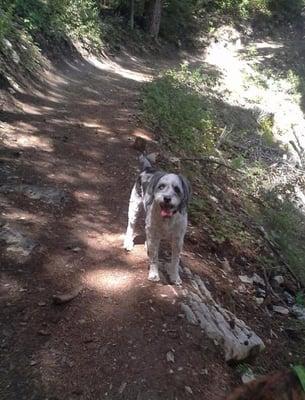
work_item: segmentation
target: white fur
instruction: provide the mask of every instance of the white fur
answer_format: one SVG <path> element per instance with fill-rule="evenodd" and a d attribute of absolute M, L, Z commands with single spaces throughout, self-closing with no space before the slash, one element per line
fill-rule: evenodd
<path fill-rule="evenodd" d="M 145 225 L 148 257 L 150 265 L 148 279 L 152 281 L 159 281 L 159 247 L 161 239 L 168 239 L 171 241 L 172 251 L 171 261 L 167 272 L 172 283 L 179 285 L 181 281 L 179 274 L 179 262 L 187 226 L 187 215 L 186 208 L 179 209 L 182 203 L 184 189 L 179 176 L 174 174 L 164 174 L 157 182 L 152 194 L 147 191 L 140 196 L 137 192 L 135 184 L 132 190 L 129 204 L 128 219 L 128 225 L 124 242 L 124 248 L 129 251 L 133 248 L 134 244 L 135 230 L 135 225 L 142 203 L 146 212 Z M 161 206 L 164 201 L 164 197 L 170 197 L 170 205 L 174 211 L 173 216 L 165 218 L 161 216 Z M 144 171 L 141 175 L 147 180 L 147 175 Z M 153 196 L 152 200 L 148 197 Z"/>

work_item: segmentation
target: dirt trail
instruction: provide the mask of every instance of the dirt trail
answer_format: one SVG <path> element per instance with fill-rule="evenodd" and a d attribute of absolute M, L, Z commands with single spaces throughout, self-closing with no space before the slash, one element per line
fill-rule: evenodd
<path fill-rule="evenodd" d="M 154 284 L 147 281 L 147 260 L 143 244 L 139 244 L 131 255 L 122 250 L 122 236 L 126 224 L 129 193 L 137 168 L 137 155 L 130 145 L 130 138 L 138 132 L 134 115 L 142 82 L 150 76 L 152 70 L 135 59 L 123 58 L 113 64 L 81 60 L 67 62 L 46 75 L 44 86 L 38 82 L 32 93 L 15 93 L 21 112 L 7 110 L 2 113 L 2 144 L 1 183 L 5 189 L 0 194 L 0 204 L 3 212 L 2 225 L 22 232 L 37 245 L 29 256 L 22 261 L 2 247 L 1 266 L 1 320 L 0 399 L 138 399 L 181 399 L 193 397 L 187 387 L 191 388 L 194 398 L 218 399 L 228 392 L 235 379 L 216 347 L 195 328 L 189 327 L 180 315 L 178 292 L 166 283 Z M 52 304 L 52 294 L 66 291 L 83 284 L 82 293 L 69 304 L 58 306 Z M 62 194 L 49 203 L 39 194 L 44 187 Z M 175 363 L 169 363 L 165 355 L 171 349 L 175 354 Z"/>

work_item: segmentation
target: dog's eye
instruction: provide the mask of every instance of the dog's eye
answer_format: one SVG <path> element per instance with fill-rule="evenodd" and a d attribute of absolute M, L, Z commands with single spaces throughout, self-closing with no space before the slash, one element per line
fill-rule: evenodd
<path fill-rule="evenodd" d="M 177 185 L 176 187 L 175 185 L 174 190 L 176 193 L 176 194 L 180 195 L 181 193 L 181 191 L 179 187 Z"/>
<path fill-rule="evenodd" d="M 160 184 L 158 187 L 159 190 L 163 190 L 165 187 L 165 185 L 164 184 Z"/>

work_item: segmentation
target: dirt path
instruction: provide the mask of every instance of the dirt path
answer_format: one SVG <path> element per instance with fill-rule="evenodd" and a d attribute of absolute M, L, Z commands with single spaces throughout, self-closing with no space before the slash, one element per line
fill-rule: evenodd
<path fill-rule="evenodd" d="M 147 281 L 147 261 L 143 244 L 139 244 L 131 255 L 122 250 L 122 236 L 126 224 L 129 193 L 137 169 L 136 152 L 130 147 L 130 138 L 137 133 L 136 121 L 133 115 L 137 109 L 137 100 L 142 83 L 152 71 L 135 60 L 123 58 L 115 65 L 92 63 L 81 61 L 68 62 L 46 76 L 44 85 L 38 83 L 32 94 L 16 93 L 21 112 L 6 110 L 3 114 L 1 130 L 3 147 L 2 151 L 0 204 L 3 212 L 2 225 L 7 232 L 22 232 L 26 248 L 32 250 L 28 257 L 23 257 L 13 239 L 9 249 L 2 246 L 1 267 L 1 326 L 0 399 L 132 399 L 143 400 L 191 398 L 190 387 L 194 398 L 218 399 L 228 392 L 234 381 L 233 373 L 225 364 L 217 348 L 196 329 L 189 327 L 181 316 L 177 291 L 166 283 L 154 284 Z M 82 293 L 70 303 L 60 306 L 52 305 L 52 294 L 66 291 L 83 284 Z M 175 356 L 175 363 L 169 363 L 165 355 L 171 349 Z"/>

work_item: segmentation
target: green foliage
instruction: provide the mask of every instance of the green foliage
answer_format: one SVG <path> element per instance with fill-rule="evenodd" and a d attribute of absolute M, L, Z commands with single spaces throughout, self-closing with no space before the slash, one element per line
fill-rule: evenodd
<path fill-rule="evenodd" d="M 204 153 L 208 153 L 212 151 L 218 130 L 215 123 L 212 113 L 208 110 L 208 104 L 205 98 L 200 95 L 198 88 L 206 79 L 200 70 L 190 71 L 186 66 L 182 66 L 177 70 L 169 70 L 161 77 L 147 85 L 144 95 L 143 103 L 144 107 L 144 115 L 146 120 L 153 128 L 161 130 L 164 137 L 169 139 L 175 146 L 183 151 L 197 154 Z"/>
<path fill-rule="evenodd" d="M 13 26 L 26 30 L 35 40 L 41 36 L 54 42 L 68 37 L 86 42 L 88 46 L 96 49 L 102 46 L 101 36 L 102 37 L 101 26 L 99 22 L 99 11 L 95 0 L 51 0 L 47 1 L 39 0 L 14 0 L 10 2 L 2 0 L 2 14 L 0 14 L 0 37 L 4 37 Z"/>
<path fill-rule="evenodd" d="M 264 139 L 267 145 L 271 145 L 274 143 L 273 132 L 274 119 L 273 116 L 264 116 L 259 122 L 259 127 L 260 133 Z"/>
<path fill-rule="evenodd" d="M 300 292 L 297 292 L 295 299 L 296 304 L 300 306 L 305 307 L 305 297 L 304 293 L 299 291 Z"/>
<path fill-rule="evenodd" d="M 300 210 L 291 201 L 285 200 L 280 202 L 270 193 L 268 199 L 272 207 L 266 207 L 263 211 L 263 222 L 267 227 L 273 240 L 279 247 L 287 262 L 304 285 L 305 281 L 305 232 L 305 227 L 304 216 Z"/>
<path fill-rule="evenodd" d="M 9 2 L 3 2 L 2 7 L 0 7 L 0 40 L 2 40 L 5 36 L 9 34 L 11 29 L 12 23 L 13 5 L 8 3 Z"/>
<path fill-rule="evenodd" d="M 291 21 L 300 16 L 305 3 L 304 0 L 289 0 L 291 1 L 283 0 L 220 0 L 210 1 L 202 0 L 197 2 L 197 8 L 204 8 L 210 12 L 220 13 L 244 19 L 248 19 L 254 17 L 258 14 L 273 18 L 289 20 Z"/>

